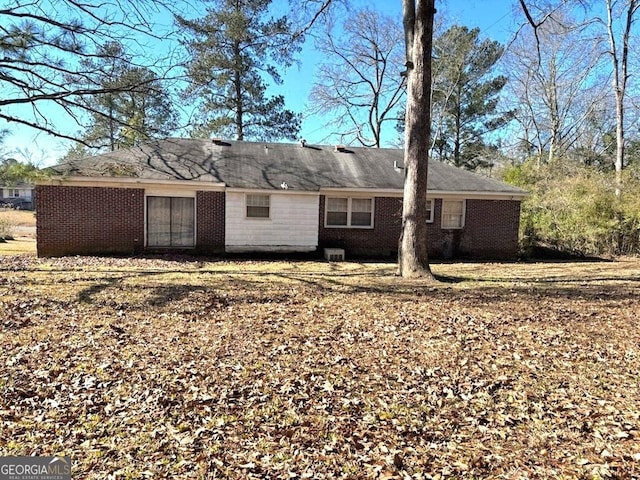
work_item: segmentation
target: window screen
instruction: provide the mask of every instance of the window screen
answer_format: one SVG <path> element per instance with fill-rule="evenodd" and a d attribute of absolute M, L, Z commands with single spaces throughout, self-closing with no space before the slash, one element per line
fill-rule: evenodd
<path fill-rule="evenodd" d="M 371 219 L 372 211 L 372 199 L 365 199 L 353 198 L 351 202 L 351 226 L 372 226 L 372 217 Z"/>
<path fill-rule="evenodd" d="M 444 200 L 442 210 L 442 228 L 447 229 L 458 229 L 463 227 L 464 223 L 464 200 Z"/>
<path fill-rule="evenodd" d="M 346 226 L 348 218 L 348 198 L 327 198 L 327 216 L 326 221 L 327 225 L 336 226 Z"/>
<path fill-rule="evenodd" d="M 270 214 L 270 199 L 269 195 L 263 195 L 248 194 L 246 197 L 246 216 L 249 218 L 269 218 Z"/>

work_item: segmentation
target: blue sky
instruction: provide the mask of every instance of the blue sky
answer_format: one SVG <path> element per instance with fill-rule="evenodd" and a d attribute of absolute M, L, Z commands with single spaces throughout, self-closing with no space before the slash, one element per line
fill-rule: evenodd
<path fill-rule="evenodd" d="M 438 15 L 445 16 L 448 24 L 457 24 L 480 28 L 481 36 L 500 41 L 504 44 L 509 42 L 518 27 L 513 20 L 513 2 L 509 0 L 436 0 Z M 11 152 L 16 159 L 33 161 L 44 166 L 52 164 L 68 149 L 68 143 L 30 129 L 10 125 L 11 134 L 6 140 L 4 149 Z M 313 50 L 312 44 L 310 41 L 302 53 L 300 67 L 292 66 L 284 74 L 284 84 L 280 90 L 285 96 L 287 108 L 300 112 L 304 112 L 312 84 L 314 80 L 315 68 L 320 60 Z M 401 19 L 401 0 L 351 0 L 355 6 L 368 6 Z M 322 119 L 311 117 L 305 117 L 300 135 L 312 143 L 318 143 L 327 135 L 322 127 L 324 123 Z M 52 113 L 52 117 L 57 117 L 58 113 Z"/>
<path fill-rule="evenodd" d="M 446 25 L 455 24 L 480 28 L 482 38 L 488 38 L 499 41 L 503 44 L 507 44 L 513 37 L 518 27 L 513 18 L 513 3 L 509 0 L 452 0 L 440 1 L 436 0 L 437 14 L 445 17 Z M 315 66 L 323 60 L 313 51 L 313 47 L 310 42 L 303 51 L 304 62 L 299 69 L 295 66 L 290 68 L 284 76 L 285 83 L 279 93 L 283 93 L 286 99 L 287 107 L 297 112 L 305 112 L 315 72 Z M 305 117 L 302 124 L 301 137 L 312 143 L 322 143 L 326 134 L 325 123 L 322 119 L 315 117 Z M 361 6 L 368 6 L 391 16 L 397 16 L 400 23 L 402 14 L 402 0 L 360 0 L 355 2 Z"/>

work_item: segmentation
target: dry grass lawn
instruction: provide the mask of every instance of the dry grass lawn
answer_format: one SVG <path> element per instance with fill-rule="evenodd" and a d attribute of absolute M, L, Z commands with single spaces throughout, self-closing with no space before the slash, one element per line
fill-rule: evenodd
<path fill-rule="evenodd" d="M 13 225 L 20 226 L 24 226 L 35 227 L 36 221 L 35 212 L 32 211 L 8 209 L 0 208 L 0 221 L 6 221 Z"/>
<path fill-rule="evenodd" d="M 29 254 L 36 254 L 36 240 L 33 238 L 18 237 L 10 240 L 0 241 L 0 257 L 6 255 Z M 0 264 L 3 262 L 0 259 Z"/>
<path fill-rule="evenodd" d="M 21 254 L 0 259 L 0 344 L 3 366 L 0 370 L 0 455 L 71 455 L 74 479 L 195 478 L 199 479 L 468 478 L 522 479 L 535 478 L 640 478 L 640 261 L 631 259 L 604 263 L 484 264 L 441 264 L 432 266 L 441 281 L 435 284 L 397 279 L 392 264 L 302 262 L 208 261 L 187 258 L 115 259 L 81 258 L 41 259 Z"/>
<path fill-rule="evenodd" d="M 36 249 L 35 234 L 36 219 L 34 211 L 28 211 L 0 208 L 0 256 L 9 254 L 12 255 L 26 253 L 35 253 Z"/>

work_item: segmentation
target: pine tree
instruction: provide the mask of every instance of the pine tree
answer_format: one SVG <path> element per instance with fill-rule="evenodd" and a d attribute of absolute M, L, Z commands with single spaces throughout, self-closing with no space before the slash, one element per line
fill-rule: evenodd
<path fill-rule="evenodd" d="M 84 67 L 100 74 L 92 77 L 90 87 L 97 91 L 101 88 L 105 91 L 78 100 L 90 113 L 90 120 L 81 137 L 85 143 L 100 148 L 106 148 L 112 151 L 123 146 L 133 146 L 150 139 L 167 136 L 176 126 L 177 116 L 170 97 L 157 75 L 147 67 L 133 66 L 130 58 L 128 58 L 121 44 L 112 42 L 101 47 L 96 58 L 83 60 Z"/>
<path fill-rule="evenodd" d="M 194 99 L 198 104 L 198 120 L 194 125 L 193 135 L 200 136 L 214 134 L 222 136 L 234 136 L 239 140 L 251 139 L 262 140 L 293 139 L 297 137 L 300 127 L 300 116 L 286 108 L 283 95 L 267 96 L 267 77 L 277 84 L 283 83 L 276 66 L 289 66 L 293 60 L 293 54 L 299 51 L 301 37 L 296 37 L 286 16 L 274 19 L 269 17 L 269 6 L 272 0 L 214 0 L 205 17 L 201 19 L 190 20 L 176 15 L 177 23 L 187 37 L 183 42 L 188 52 L 187 73 L 190 84 L 184 93 L 184 97 Z"/>
<path fill-rule="evenodd" d="M 491 72 L 502 55 L 503 47 L 497 42 L 489 40 L 480 40 L 478 28 L 470 30 L 466 27 L 454 26 L 434 41 L 437 76 L 433 80 L 433 109 L 434 115 L 433 130 L 434 148 L 441 160 L 449 161 L 455 165 L 473 169 L 478 166 L 478 152 L 491 147 L 485 141 L 485 135 L 505 125 L 511 117 L 511 113 L 498 111 L 498 97 L 507 80 L 505 76 L 492 76 Z"/>

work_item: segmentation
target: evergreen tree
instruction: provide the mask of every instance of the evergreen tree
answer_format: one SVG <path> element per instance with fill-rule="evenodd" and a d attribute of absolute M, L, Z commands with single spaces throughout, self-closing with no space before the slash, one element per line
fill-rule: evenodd
<path fill-rule="evenodd" d="M 103 62 L 98 61 L 103 45 L 125 43 L 130 45 L 132 56 L 121 60 L 127 62 L 134 56 L 138 65 L 146 61 L 165 62 L 160 57 L 164 52 L 147 49 L 146 41 L 160 39 L 164 35 L 152 19 L 183 5 L 182 1 L 166 2 L 162 0 L 123 0 L 115 2 L 80 2 L 73 0 L 35 1 L 14 1 L 2 1 L 0 12 L 0 116 L 0 122 L 6 121 L 11 128 L 24 127 L 65 139 L 83 142 L 84 122 L 93 113 L 90 98 L 111 91 L 93 80 L 103 75 Z M 81 128 L 78 133 L 71 133 L 78 124 Z M 56 119 L 49 113 L 53 106 Z"/>
<path fill-rule="evenodd" d="M 103 93 L 99 93 L 90 97 L 77 99 L 90 113 L 91 121 L 81 136 L 83 141 L 93 146 L 107 148 L 112 151 L 122 146 L 132 146 L 153 138 L 166 136 L 176 127 L 177 117 L 170 98 L 157 75 L 147 67 L 133 66 L 123 49 L 121 44 L 113 42 L 104 45 L 95 59 L 87 59 L 83 61 L 85 67 L 100 74 L 93 76 L 90 87 L 96 90 L 103 89 Z"/>
<path fill-rule="evenodd" d="M 434 72 L 438 72 L 433 79 L 433 147 L 440 160 L 448 161 L 458 166 L 474 169 L 480 165 L 478 152 L 493 147 L 486 142 L 486 134 L 503 126 L 510 120 L 510 113 L 498 112 L 499 95 L 507 80 L 505 76 L 491 76 L 491 72 L 502 55 L 503 47 L 497 42 L 489 40 L 480 40 L 478 28 L 470 30 L 466 27 L 454 26 L 434 41 Z"/>
<path fill-rule="evenodd" d="M 39 171 L 37 167 L 31 163 L 27 163 L 21 162 L 13 158 L 7 158 L 0 161 L 0 185 L 7 186 L 12 186 L 24 182 L 28 182 L 32 181 L 38 177 Z"/>
<path fill-rule="evenodd" d="M 184 93 L 185 97 L 198 101 L 199 121 L 195 123 L 193 134 L 197 136 L 206 136 L 213 134 L 224 136 L 234 136 L 239 140 L 251 139 L 272 140 L 284 138 L 293 139 L 297 137 L 300 127 L 300 116 L 285 108 L 284 97 L 280 95 L 267 97 L 265 76 L 277 84 L 283 82 L 275 66 L 290 66 L 295 52 L 299 51 L 300 37 L 294 35 L 287 17 L 268 18 L 271 0 L 214 0 L 205 17 L 201 19 L 190 20 L 176 15 L 177 23 L 187 37 L 183 42 L 188 52 L 187 73 L 190 84 Z"/>

